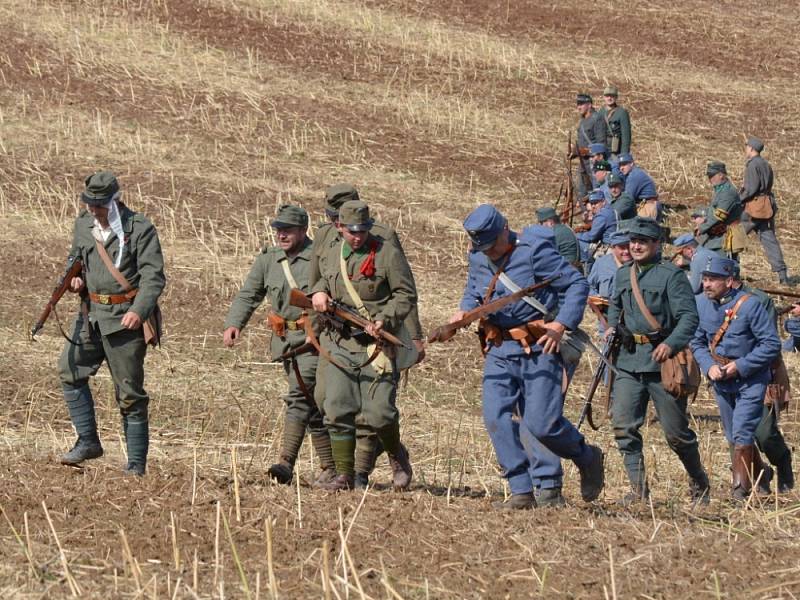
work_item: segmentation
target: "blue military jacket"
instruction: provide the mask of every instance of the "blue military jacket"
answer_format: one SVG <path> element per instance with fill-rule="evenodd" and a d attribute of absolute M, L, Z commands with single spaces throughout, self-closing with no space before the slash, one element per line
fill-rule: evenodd
<path fill-rule="evenodd" d="M 770 366 L 780 353 L 781 344 L 775 327 L 767 311 L 755 295 L 750 295 L 740 307 L 715 351 L 718 355 L 735 361 L 739 377 L 725 382 L 714 382 L 718 385 L 739 387 L 741 380 L 749 380 L 765 382 L 770 378 Z M 699 326 L 691 342 L 691 348 L 702 371 L 707 375 L 710 368 L 715 362 L 711 355 L 709 345 L 726 317 L 726 313 L 733 308 L 736 302 L 745 292 L 738 290 L 733 290 L 719 301 L 712 300 L 704 295 L 697 296 L 696 300 L 700 321 Z"/>
<path fill-rule="evenodd" d="M 599 257 L 594 263 L 588 277 L 588 281 L 590 288 L 590 295 L 599 296 L 610 300 L 614 293 L 614 286 L 616 274 L 619 267 L 614 255 L 610 253 Z"/>
<path fill-rule="evenodd" d="M 606 244 L 610 243 L 610 236 L 617 230 L 617 218 L 614 209 L 609 206 L 605 206 L 593 217 L 591 230 L 577 234 L 577 239 L 586 243 L 594 243 L 602 240 Z"/>
<path fill-rule="evenodd" d="M 695 295 L 702 293 L 702 272 L 705 269 L 709 259 L 717 255 L 716 253 L 702 246 L 697 246 L 695 253 L 691 260 L 688 275 L 689 280 L 692 290 Z"/>
<path fill-rule="evenodd" d="M 657 191 L 655 182 L 648 173 L 638 166 L 634 166 L 625 178 L 625 186 L 624 191 L 635 200 L 657 198 Z"/>
<path fill-rule="evenodd" d="M 550 311 L 558 310 L 555 319 L 570 329 L 577 329 L 582 319 L 588 293 L 588 284 L 585 278 L 557 252 L 552 229 L 538 225 L 526 227 L 520 236 L 512 231 L 510 241 L 516 245 L 504 269 L 508 277 L 520 287 L 526 287 L 548 279 L 555 278 L 553 283 L 534 292 L 534 296 Z M 460 305 L 461 310 L 468 311 L 482 304 L 489 285 L 499 265 L 494 264 L 484 253 L 471 251 L 469 255 L 468 279 Z M 518 326 L 530 321 L 543 318 L 542 314 L 521 300 L 510 304 L 488 317 L 489 322 L 505 329 Z M 490 354 L 501 357 L 523 354 L 522 346 L 515 341 L 506 340 L 498 347 L 490 348 Z M 498 279 L 490 301 L 512 293 Z M 563 293 L 564 301 L 559 305 L 559 293 Z M 534 350 L 541 350 L 540 346 L 535 346 Z"/>

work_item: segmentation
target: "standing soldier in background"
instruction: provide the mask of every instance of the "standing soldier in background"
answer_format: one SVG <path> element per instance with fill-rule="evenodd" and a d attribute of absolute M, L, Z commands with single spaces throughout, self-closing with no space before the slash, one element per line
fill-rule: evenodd
<path fill-rule="evenodd" d="M 552 228 L 558 253 L 574 266 L 579 267 L 581 263 L 580 258 L 578 241 L 574 232 L 566 225 L 560 222 L 560 218 L 553 207 L 544 207 L 536 210 L 538 222 L 541 225 Z"/>
<path fill-rule="evenodd" d="M 338 228 L 339 209 L 347 201 L 360 199 L 357 189 L 351 184 L 343 183 L 329 186 L 324 193 L 325 212 L 329 222 L 320 225 L 316 231 L 312 248 L 310 283 L 312 287 L 320 279 L 319 260 L 331 245 L 340 244 L 341 238 Z M 364 421 L 360 414 L 356 419 L 356 440 L 354 486 L 358 488 L 365 488 L 369 482 L 369 477 L 383 448 L 377 435 Z M 415 303 L 405 320 L 404 324 L 411 337 L 417 356 L 416 363 L 421 362 L 425 357 L 423 329 L 419 319 L 418 304 Z M 384 224 L 376 221 L 371 225 L 370 234 L 389 243 L 405 256 L 401 243 L 395 230 Z M 317 405 L 322 409 L 325 396 L 325 378 L 327 359 L 320 357 L 320 364 L 317 375 L 317 383 L 314 394 Z M 328 340 L 327 332 L 322 333 L 323 339 Z"/>
<path fill-rule="evenodd" d="M 141 214 L 133 212 L 122 203 L 118 181 L 112 172 L 102 171 L 88 177 L 81 198 L 87 208 L 76 218 L 71 256 L 80 258 L 84 266 L 83 276 L 74 278 L 69 286 L 72 292 L 88 291 L 88 304 L 82 303 L 82 309 L 74 324 L 72 339 L 64 348 L 58 364 L 65 399 L 78 439 L 71 451 L 61 457 L 62 464 L 73 465 L 104 455 L 98 434 L 93 399 L 87 379 L 96 374 L 103 361 L 107 361 L 121 415 L 127 450 L 126 474 L 141 476 L 145 475 L 149 442 L 148 396 L 143 387 L 145 355 L 148 343 L 158 344 L 158 324 L 153 330 L 149 318 L 158 314 L 157 301 L 165 286 L 164 263 L 158 235 L 152 223 Z"/>
<path fill-rule="evenodd" d="M 271 306 L 267 322 L 272 331 L 271 352 L 273 360 L 305 343 L 306 339 L 300 309 L 289 304 L 290 290 L 296 288 L 309 293 L 309 266 L 311 254 L 311 240 L 307 238 L 308 213 L 300 207 L 286 204 L 280 207 L 271 225 L 276 230 L 277 246 L 265 247 L 256 259 L 226 318 L 223 340 L 225 346 L 232 347 L 239 338 L 243 329 L 258 306 L 267 298 Z M 314 484 L 319 485 L 331 480 L 335 474 L 329 436 L 313 397 L 318 359 L 316 353 L 308 352 L 282 362 L 289 388 L 284 398 L 286 404 L 283 437 L 278 462 L 269 467 L 269 475 L 279 483 L 288 484 L 293 481 L 294 467 L 307 429 L 310 435 L 312 444 L 321 464 L 322 473 Z"/>
<path fill-rule="evenodd" d="M 662 230 L 655 220 L 636 216 L 628 226 L 629 248 L 633 262 L 618 270 L 615 285 L 615 291 L 609 308 L 607 337 L 617 330 L 621 342 L 616 364 L 619 373 L 613 383 L 611 416 L 615 437 L 632 489 L 622 500 L 623 505 L 649 498 L 649 490 L 645 469 L 641 429 L 645 419 L 648 400 L 652 399 L 669 447 L 677 454 L 690 478 L 689 491 L 693 502 L 708 502 L 709 481 L 701 462 L 696 435 L 689 426 L 686 395 L 677 396 L 668 392 L 662 383 L 661 364 L 687 346 L 697 326 L 698 318 L 694 298 L 684 273 L 676 266 L 659 260 Z"/>
<path fill-rule="evenodd" d="M 662 213 L 655 182 L 647 172 L 635 163 L 633 156 L 629 153 L 619 155 L 619 168 L 625 182 L 624 190 L 633 200 L 636 206 L 636 211 L 639 216 L 653 218 L 660 222 L 662 218 Z"/>
<path fill-rule="evenodd" d="M 582 200 L 594 187 L 590 150 L 591 144 L 606 143 L 606 125 L 601 115 L 594 109 L 592 97 L 587 94 L 581 93 L 576 96 L 577 111 L 580 117 L 578 125 L 575 147 L 570 150 L 570 159 L 578 158 L 581 166 L 578 170 L 578 195 Z"/>
<path fill-rule="evenodd" d="M 726 256 L 735 259 L 743 248 L 745 240 L 739 234 L 741 230 L 740 221 L 743 210 L 741 198 L 728 178 L 725 164 L 718 161 L 712 161 L 707 166 L 706 174 L 713 189 L 712 201 L 706 211 L 705 219 L 698 227 L 698 238 L 701 246 L 713 251 L 722 256 Z"/>
<path fill-rule="evenodd" d="M 596 307 L 602 314 L 607 315 L 609 303 L 614 294 L 616 276 L 618 269 L 631 260 L 629 245 L 630 240 L 628 232 L 617 230 L 609 237 L 610 252 L 598 258 L 595 262 L 587 279 L 590 287 L 588 302 Z M 601 320 L 601 331 L 605 328 Z"/>
<path fill-rule="evenodd" d="M 628 111 L 617 104 L 619 93 L 618 88 L 614 86 L 607 86 L 603 92 L 605 106 L 598 111 L 606 125 L 606 144 L 613 160 L 620 155 L 631 152 L 631 123 Z"/>
<path fill-rule="evenodd" d="M 739 194 L 744 210 L 741 216 L 742 225 L 746 234 L 756 231 L 772 270 L 778 274 L 780 284 L 786 285 L 790 283 L 781 247 L 775 232 L 775 217 L 777 206 L 773 192 L 773 171 L 770 165 L 761 155 L 764 145 L 760 138 L 750 137 L 745 146 L 746 162 L 743 177 L 743 182 Z"/>

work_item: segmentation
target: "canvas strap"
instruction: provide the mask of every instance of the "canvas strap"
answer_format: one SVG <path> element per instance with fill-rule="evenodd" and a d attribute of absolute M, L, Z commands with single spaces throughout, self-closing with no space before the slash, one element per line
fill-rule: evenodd
<path fill-rule="evenodd" d="M 116 267 L 102 243 L 96 239 L 96 247 L 101 259 L 109 272 L 124 290 L 126 292 L 130 292 L 133 288 L 128 281 Z"/>
<path fill-rule="evenodd" d="M 638 276 L 635 264 L 632 264 L 630 268 L 630 280 L 633 294 L 637 304 L 645 319 L 654 331 L 660 331 L 662 327 L 648 308 L 645 303 L 638 282 Z"/>
<path fill-rule="evenodd" d="M 293 288 L 302 289 L 297 284 L 290 269 L 288 257 L 279 261 L 284 272 L 285 277 L 290 287 Z"/>

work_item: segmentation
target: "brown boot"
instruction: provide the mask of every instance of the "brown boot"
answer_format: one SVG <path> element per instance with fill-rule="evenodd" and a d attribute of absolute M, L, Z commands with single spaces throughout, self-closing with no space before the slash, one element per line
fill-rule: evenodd
<path fill-rule="evenodd" d="M 756 446 L 754 449 L 753 481 L 757 481 L 757 492 L 759 496 L 771 496 L 771 490 L 770 485 L 774 475 L 774 471 L 771 466 L 767 465 L 763 460 L 761 453 Z"/>
<path fill-rule="evenodd" d="M 754 455 L 755 447 L 751 443 L 750 445 L 735 445 L 733 456 L 733 475 L 732 496 L 735 501 L 740 502 L 745 500 L 749 497 L 752 487 L 751 473 L 753 473 L 754 461 Z"/>
<path fill-rule="evenodd" d="M 507 511 L 520 510 L 529 510 L 536 507 L 536 503 L 534 495 L 531 491 L 530 493 L 512 494 L 507 501 L 496 501 L 492 502 L 492 507 L 497 510 Z"/>
<path fill-rule="evenodd" d="M 340 474 L 337 475 L 327 483 L 321 485 L 320 488 L 326 491 L 331 492 L 349 491 L 353 489 L 354 482 L 354 478 L 352 474 Z"/>
<path fill-rule="evenodd" d="M 408 451 L 404 445 L 400 444 L 398 452 L 393 455 L 389 454 L 389 459 L 393 474 L 393 485 L 396 490 L 405 490 L 410 486 L 413 474 L 413 470 L 409 458 Z"/>
<path fill-rule="evenodd" d="M 327 468 L 322 470 L 316 480 L 312 483 L 312 487 L 319 489 L 324 489 L 324 486 L 336 478 L 336 474 L 335 467 Z"/>

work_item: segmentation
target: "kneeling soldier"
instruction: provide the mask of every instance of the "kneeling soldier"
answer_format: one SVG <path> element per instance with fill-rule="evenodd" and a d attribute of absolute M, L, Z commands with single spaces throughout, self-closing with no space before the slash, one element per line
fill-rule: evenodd
<path fill-rule="evenodd" d="M 735 261 L 726 258 L 712 257 L 703 271 L 703 295 L 696 297 L 701 322 L 690 345 L 702 370 L 712 382 L 727 440 L 733 447 L 733 499 L 741 501 L 747 498 L 755 481 L 764 481 L 771 478 L 771 471 L 765 466 L 755 445 L 756 430 L 762 419 L 764 398 L 771 375 L 770 367 L 780 352 L 780 340 L 765 308 L 755 296 L 734 288 Z"/>
<path fill-rule="evenodd" d="M 265 248 L 257 257 L 246 280 L 232 304 L 225 322 L 224 345 L 232 347 L 255 310 L 267 296 L 272 307 L 267 321 L 272 330 L 271 353 L 274 359 L 304 344 L 306 335 L 300 319 L 302 310 L 289 304 L 290 291 L 293 287 L 309 293 L 309 265 L 312 241 L 307 237 L 308 216 L 305 210 L 298 206 L 282 205 L 271 225 L 276 230 L 277 246 Z M 286 404 L 284 429 L 279 462 L 269 468 L 269 475 L 279 482 L 287 484 L 292 481 L 295 463 L 307 429 L 321 465 L 322 473 L 314 484 L 318 485 L 333 479 L 334 469 L 329 436 L 313 397 L 318 358 L 315 352 L 308 352 L 284 361 L 283 367 L 289 384 L 289 391 L 284 398 Z"/>

